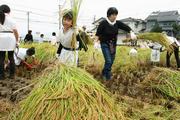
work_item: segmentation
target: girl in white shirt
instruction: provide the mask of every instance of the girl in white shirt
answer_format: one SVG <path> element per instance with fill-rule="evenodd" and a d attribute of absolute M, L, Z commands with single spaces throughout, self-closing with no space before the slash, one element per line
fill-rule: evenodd
<path fill-rule="evenodd" d="M 69 66 L 77 66 L 78 64 L 78 50 L 81 50 L 82 48 L 86 51 L 87 51 L 87 47 L 86 45 L 81 38 L 79 34 L 75 32 L 75 28 L 73 28 L 73 15 L 72 10 L 69 10 L 64 13 L 62 21 L 63 25 L 63 27 L 64 28 L 60 29 L 59 34 L 58 41 L 59 39 L 59 45 L 56 56 L 59 60 L 60 62 Z M 74 48 L 72 45 L 72 40 L 74 34 L 76 34 L 76 39 L 77 39 L 76 43 L 76 47 Z"/>
<path fill-rule="evenodd" d="M 5 55 L 7 50 L 8 52 L 8 58 L 10 62 L 10 69 L 9 78 L 10 78 L 14 79 L 15 75 L 15 67 L 14 56 L 13 58 L 14 51 L 16 47 L 17 42 L 18 44 L 18 39 L 19 37 L 15 22 L 14 23 L 13 19 L 9 16 L 10 10 L 9 6 L 5 5 L 1 5 L 0 8 L 0 80 L 6 79 L 5 78 L 4 69 Z"/>
<path fill-rule="evenodd" d="M 76 66 L 78 62 L 78 41 L 77 44 L 77 48 L 72 48 L 71 44 L 73 35 L 74 33 L 74 28 L 72 27 L 73 25 L 73 15 L 72 11 L 67 11 L 69 12 L 64 13 L 62 21 L 63 25 L 63 29 L 60 29 L 59 35 L 59 39 L 60 43 L 57 53 L 57 56 L 60 61 L 61 62 L 67 65 L 74 66 L 74 65 Z"/>

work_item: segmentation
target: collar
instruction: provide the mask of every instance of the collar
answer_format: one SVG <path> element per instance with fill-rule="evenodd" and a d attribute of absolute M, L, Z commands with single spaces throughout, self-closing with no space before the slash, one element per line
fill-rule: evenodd
<path fill-rule="evenodd" d="M 112 22 L 107 18 L 106 17 L 107 22 L 111 25 L 114 25 L 116 23 L 116 19 L 114 22 Z"/>

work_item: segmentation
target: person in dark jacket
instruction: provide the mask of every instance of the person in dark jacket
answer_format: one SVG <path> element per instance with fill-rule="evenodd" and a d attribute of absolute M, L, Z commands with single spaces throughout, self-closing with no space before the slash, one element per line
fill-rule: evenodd
<path fill-rule="evenodd" d="M 103 79 L 108 80 L 112 79 L 111 78 L 111 68 L 113 64 L 115 57 L 116 51 L 116 47 L 118 31 L 120 29 L 125 31 L 129 33 L 130 33 L 131 40 L 132 39 L 136 39 L 136 36 L 132 31 L 130 27 L 118 20 L 116 20 L 118 14 L 118 10 L 114 7 L 110 7 L 107 12 L 107 18 L 100 23 L 97 29 L 96 35 L 100 41 L 102 51 L 105 61 L 104 67 L 102 71 L 102 73 Z"/>
<path fill-rule="evenodd" d="M 24 42 L 33 42 L 33 40 L 32 31 L 30 30 L 29 29 L 28 34 L 27 33 L 24 39 Z"/>

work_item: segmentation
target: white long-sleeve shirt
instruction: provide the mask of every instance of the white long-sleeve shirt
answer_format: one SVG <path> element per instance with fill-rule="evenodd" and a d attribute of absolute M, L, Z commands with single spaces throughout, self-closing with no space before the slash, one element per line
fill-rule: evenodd
<path fill-rule="evenodd" d="M 179 47 L 180 45 L 180 44 L 175 37 L 167 36 L 168 39 L 170 43 L 171 44 L 176 43 Z"/>
<path fill-rule="evenodd" d="M 19 48 L 19 50 L 16 50 L 14 56 L 15 63 L 16 65 L 20 65 L 20 64 L 23 59 L 24 61 L 27 55 L 26 51 L 27 53 L 27 48 Z"/>

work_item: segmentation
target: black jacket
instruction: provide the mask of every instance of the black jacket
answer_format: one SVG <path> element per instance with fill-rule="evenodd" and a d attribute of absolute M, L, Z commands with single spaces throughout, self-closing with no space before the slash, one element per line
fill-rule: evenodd
<path fill-rule="evenodd" d="M 131 30 L 131 28 L 127 25 L 123 23 L 122 22 L 117 20 L 115 24 L 114 25 L 110 25 L 107 20 L 103 20 L 99 25 L 97 29 L 96 36 L 100 37 L 99 38 L 100 42 L 109 42 L 110 40 L 117 41 L 118 30 L 120 29 L 126 31 L 126 32 L 130 32 Z"/>

